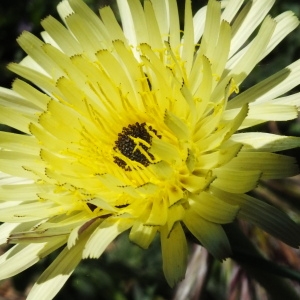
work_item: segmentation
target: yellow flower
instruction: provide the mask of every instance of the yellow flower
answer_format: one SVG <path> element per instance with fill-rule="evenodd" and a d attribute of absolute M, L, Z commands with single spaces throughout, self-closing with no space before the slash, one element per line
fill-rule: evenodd
<path fill-rule="evenodd" d="M 250 127 L 271 120 L 279 121 L 296 119 L 300 102 L 299 93 L 280 97 L 300 83 L 300 60 L 247 90 L 239 93 L 240 86 L 251 71 L 285 36 L 298 26 L 298 21 L 292 12 L 286 12 L 273 19 L 267 14 L 273 4 L 272 0 L 243 1 L 235 0 L 220 2 L 212 0 L 192 17 L 191 0 L 186 0 L 183 33 L 180 29 L 176 0 L 145 0 L 143 7 L 138 0 L 118 0 L 122 29 L 109 6 L 102 8 L 98 18 L 81 0 L 70 0 L 61 2 L 57 9 L 65 25 L 50 17 L 42 21 L 42 40 L 25 31 L 17 41 L 28 55 L 20 64 L 10 63 L 9 69 L 25 79 L 16 79 L 11 90 L 1 89 L 0 122 L 22 131 L 24 135 L 0 132 L 0 221 L 5 223 L 0 227 L 1 243 L 17 244 L 0 257 L 0 279 L 7 278 L 21 272 L 64 244 L 65 248 L 38 280 L 27 299 L 52 299 L 83 258 L 98 258 L 110 243 L 120 234 L 129 229 L 129 239 L 143 248 L 147 248 L 158 232 L 161 240 L 164 275 L 171 286 L 184 277 L 188 250 L 185 231 L 190 231 L 218 260 L 230 256 L 230 244 L 222 226 L 239 218 L 245 219 L 295 247 L 300 245 L 300 235 L 297 225 L 284 214 L 271 206 L 246 194 L 257 186 L 260 179 L 279 178 L 296 175 L 298 171 L 294 158 L 272 153 L 300 146 L 299 138 L 250 131 Z"/>

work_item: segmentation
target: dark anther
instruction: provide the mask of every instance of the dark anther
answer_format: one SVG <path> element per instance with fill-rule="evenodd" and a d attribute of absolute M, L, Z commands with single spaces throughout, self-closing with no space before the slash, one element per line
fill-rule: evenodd
<path fill-rule="evenodd" d="M 125 156 L 131 160 L 138 162 L 147 167 L 150 163 L 146 156 L 138 149 L 135 149 L 137 145 L 132 138 L 139 138 L 147 142 L 150 146 L 152 138 L 146 128 L 146 123 L 140 123 L 136 122 L 135 124 L 131 124 L 126 127 L 123 127 L 122 132 L 118 134 L 118 138 L 115 142 L 114 150 L 118 150 Z M 114 157 L 114 162 L 120 167 L 127 171 L 131 171 L 131 168 L 127 165 L 125 161 L 118 157 Z M 149 147 L 141 143 L 138 145 L 145 150 L 151 159 L 154 159 L 154 156 L 148 152 Z M 149 129 L 156 135 L 160 138 L 161 137 L 157 135 L 157 131 L 150 126 L 149 125 Z"/>
<path fill-rule="evenodd" d="M 123 205 L 117 205 L 114 207 L 119 208 L 124 208 L 128 206 L 130 204 L 125 204 Z"/>
<path fill-rule="evenodd" d="M 91 209 L 89 210 L 94 211 L 97 207 L 97 206 L 91 203 L 87 203 L 87 206 Z"/>

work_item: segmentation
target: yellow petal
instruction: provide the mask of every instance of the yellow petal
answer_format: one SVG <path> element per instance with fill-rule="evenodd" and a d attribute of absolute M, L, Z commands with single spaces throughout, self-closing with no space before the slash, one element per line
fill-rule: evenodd
<path fill-rule="evenodd" d="M 70 32 L 58 21 L 51 16 L 46 17 L 41 23 L 43 27 L 51 37 L 59 46 L 63 52 L 70 56 L 77 54 L 82 53 L 82 47 Z"/>
<path fill-rule="evenodd" d="M 21 222 L 19 223 L 25 222 L 45 219 L 46 218 L 62 213 L 62 209 L 60 207 L 56 207 L 54 203 L 49 201 L 50 202 L 44 202 L 34 201 L 36 202 L 28 203 L 24 204 L 15 202 L 0 203 L 0 217 L 3 222 Z M 13 203 L 15 205 L 5 207 L 6 205 Z"/>
<path fill-rule="evenodd" d="M 8 174 L 14 175 L 14 176 L 27 178 L 31 176 L 32 175 L 28 172 L 26 167 L 34 168 L 43 172 L 44 168 L 41 161 L 38 158 L 38 156 L 34 155 L 17 152 L 11 151 L 1 151 L 0 154 L 0 165 L 1 171 L 5 172 Z"/>
<path fill-rule="evenodd" d="M 30 99 L 30 102 L 43 110 L 47 109 L 47 104 L 50 100 L 51 98 L 47 95 L 46 94 L 39 91 L 38 90 L 27 83 L 19 79 L 16 79 L 13 84 L 12 87 L 14 91 L 15 91 L 25 99 Z M 27 102 L 26 105 L 28 105 Z"/>
<path fill-rule="evenodd" d="M 229 57 L 230 57 L 239 50 L 242 46 L 261 23 L 270 10 L 274 3 L 274 0 L 268 0 L 264 1 L 247 2 L 246 4 L 236 17 L 234 15 L 234 21 L 232 25 L 234 34 L 231 44 L 231 49 Z M 236 1 L 229 1 L 232 2 L 237 2 L 237 5 L 241 4 Z"/>
<path fill-rule="evenodd" d="M 230 140 L 240 143 L 244 145 L 244 150 L 251 151 L 259 150 L 260 151 L 267 151 L 274 152 L 281 151 L 297 147 L 300 147 L 300 137 L 293 137 L 273 134 L 260 132 L 248 132 L 246 133 L 238 133 L 233 135 Z"/>
<path fill-rule="evenodd" d="M 28 135 L 24 135 L 16 134 L 8 132 L 0 131 L 0 148 L 13 151 L 19 151 L 20 149 L 20 144 L 22 147 L 22 152 L 26 154 L 33 155 L 39 155 L 39 146 L 35 138 L 33 137 Z"/>
<path fill-rule="evenodd" d="M 247 103 L 256 102 L 262 102 L 269 101 L 280 96 L 289 91 L 293 88 L 299 84 L 300 68 L 300 60 L 297 60 L 285 68 L 281 70 L 273 75 L 261 81 L 260 82 L 239 95 L 238 95 L 228 102 L 227 109 L 237 108 Z"/>
<path fill-rule="evenodd" d="M 200 217 L 197 213 L 190 209 L 186 214 L 183 221 L 185 225 L 186 225 L 188 229 L 199 241 L 216 259 L 222 260 L 227 257 L 231 255 L 231 250 L 229 242 L 227 237 L 221 225 L 217 224 L 207 221 Z"/>
<path fill-rule="evenodd" d="M 169 28 L 170 24 L 169 23 L 169 19 L 165 17 L 168 16 L 170 14 L 168 1 L 152 0 L 152 3 L 155 14 L 160 31 L 161 35 L 160 37 L 162 41 L 166 41 L 168 40 L 169 32 Z"/>
<path fill-rule="evenodd" d="M 180 182 L 184 188 L 193 193 L 195 193 L 205 188 L 208 183 L 208 179 L 202 176 L 201 177 L 199 176 L 189 175 L 187 176 L 180 176 Z"/>
<path fill-rule="evenodd" d="M 37 200 L 38 198 L 38 193 L 42 192 L 46 187 L 47 189 L 47 185 L 43 186 L 40 186 L 34 183 L 30 183 L 26 184 L 19 184 L 1 185 L 0 188 L 0 201 L 30 201 Z M 53 186 L 49 185 L 48 184 L 48 188 Z"/>
<path fill-rule="evenodd" d="M 229 1 L 226 6 L 222 14 L 222 19 L 226 20 L 228 23 L 232 23 L 231 22 L 236 15 L 242 5 L 244 1 L 245 0 L 236 0 L 234 1 Z"/>
<path fill-rule="evenodd" d="M 220 7 L 220 2 L 218 2 L 214 0 L 209 0 L 211 1 L 208 1 L 207 11 L 206 15 L 204 32 L 202 37 L 200 51 L 201 53 L 211 59 L 211 54 L 213 54 L 217 43 L 218 35 L 219 37 L 220 21 L 221 11 Z"/>
<path fill-rule="evenodd" d="M 295 119 L 298 117 L 298 110 L 296 106 L 288 105 L 277 105 L 269 103 L 263 103 L 256 105 L 249 105 L 249 113 L 242 124 L 239 129 L 243 129 L 254 126 L 261 123 L 269 121 L 285 121 Z"/>
<path fill-rule="evenodd" d="M 175 115 L 170 112 L 166 111 L 165 115 L 164 122 L 172 131 L 179 140 L 189 140 L 190 138 L 190 131 L 188 127 L 186 125 L 185 121 L 180 119 Z"/>
<path fill-rule="evenodd" d="M 221 200 L 222 198 L 216 197 L 210 193 L 202 191 L 199 196 L 191 195 L 191 199 L 190 203 L 191 209 L 195 211 L 198 215 L 210 222 L 220 224 L 224 224 L 232 222 L 236 218 L 239 208 L 237 205 L 229 205 L 225 202 Z"/>
<path fill-rule="evenodd" d="M 192 17 L 192 13 L 191 0 L 187 0 L 186 2 L 185 0 L 185 7 L 184 28 L 183 44 L 182 49 L 182 60 L 186 62 L 185 69 L 186 67 L 186 73 L 189 74 L 192 67 L 194 52 L 194 31 Z M 180 28 L 176 28 L 177 32 L 177 36 Z M 172 25 L 172 21 L 171 19 L 171 23 Z"/>
<path fill-rule="evenodd" d="M 168 284 L 172 287 L 179 281 L 184 278 L 186 269 L 187 261 L 188 250 L 187 245 L 186 238 L 181 225 L 178 221 L 168 235 L 166 226 L 161 228 L 161 241 L 163 264 L 163 270 Z"/>
<path fill-rule="evenodd" d="M 156 226 L 151 226 L 142 224 L 144 223 L 138 222 L 136 221 L 132 227 L 129 235 L 129 239 L 144 249 L 147 249 L 153 240 L 155 236 L 158 229 L 158 227 Z"/>
<path fill-rule="evenodd" d="M 117 21 L 115 16 L 112 10 L 109 6 L 106 6 L 100 9 L 100 15 L 102 20 L 111 39 L 112 40 L 120 40 L 126 43 L 126 40 L 123 32 L 122 29 Z"/>
<path fill-rule="evenodd" d="M 159 225 L 163 225 L 166 223 L 168 215 L 168 211 L 167 200 L 162 198 L 157 198 L 152 200 L 152 207 L 150 212 L 149 213 L 149 217 L 146 222 L 146 225 L 152 225 L 150 226 Z"/>
<path fill-rule="evenodd" d="M 35 85 L 39 87 L 41 89 L 48 92 L 49 94 L 53 93 L 58 92 L 55 86 L 55 80 L 49 77 L 42 73 L 41 72 L 40 70 L 38 71 L 25 65 L 20 64 L 10 63 L 7 68 L 13 72 L 30 81 L 35 83 Z M 32 66 L 32 63 L 29 64 Z"/>
<path fill-rule="evenodd" d="M 253 189 L 258 185 L 258 181 L 261 177 L 262 173 L 261 171 L 246 171 L 223 167 L 223 168 L 216 169 L 212 172 L 216 177 L 216 178 L 211 185 L 228 192 L 237 193 L 245 193 Z"/>
<path fill-rule="evenodd" d="M 39 261 L 39 260 L 58 248 L 63 245 L 65 241 L 65 237 L 60 237 L 50 242 L 42 243 L 32 243 L 28 245 L 16 245 L 6 252 L 0 256 L 1 269 L 0 270 L 0 279 L 2 280 L 6 278 L 11 277 L 25 270 L 31 266 Z"/>
<path fill-rule="evenodd" d="M 163 45 L 161 37 L 161 35 L 157 19 L 156 19 L 153 5 L 152 1 L 146 0 L 144 3 L 145 16 L 147 25 L 147 29 L 149 34 L 149 42 L 153 49 L 163 49 Z"/>
<path fill-rule="evenodd" d="M 43 47 L 44 43 L 32 34 L 28 32 L 23 32 L 21 36 L 17 40 L 19 44 L 27 54 L 35 60 L 39 65 L 41 67 L 55 80 L 65 75 L 65 73 L 61 68 L 59 61 L 55 60 L 53 60 L 49 57 L 48 57 L 43 49 Z"/>
<path fill-rule="evenodd" d="M 84 247 L 88 239 L 93 231 L 100 222 L 95 221 L 92 225 L 82 232 L 75 246 L 71 248 L 65 247 L 51 264 L 42 274 L 37 280 L 30 292 L 27 298 L 31 300 L 44 299 L 53 299 L 71 275 L 81 260 Z"/>
<path fill-rule="evenodd" d="M 102 222 L 92 233 L 85 245 L 82 255 L 83 258 L 99 258 L 104 251 L 111 242 L 120 234 L 132 226 L 133 222 L 125 218 L 109 218 Z"/>
<path fill-rule="evenodd" d="M 247 152 L 241 151 L 238 156 L 232 159 L 225 167 L 241 170 L 258 170 L 262 172 L 262 179 L 275 179 L 293 176 L 298 174 L 299 170 L 295 159 L 291 157 L 286 156 L 272 153 L 260 152 Z"/>

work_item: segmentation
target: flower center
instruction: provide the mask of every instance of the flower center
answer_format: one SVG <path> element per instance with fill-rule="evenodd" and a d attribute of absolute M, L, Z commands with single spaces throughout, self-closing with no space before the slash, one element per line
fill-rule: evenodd
<path fill-rule="evenodd" d="M 113 148 L 119 155 L 114 157 L 114 162 L 120 167 L 127 171 L 131 171 L 132 170 L 126 161 L 126 157 L 127 158 L 132 161 L 137 162 L 141 164 L 146 167 L 154 160 L 154 156 L 150 153 L 148 151 L 151 146 L 152 137 L 156 135 L 159 139 L 162 137 L 157 134 L 157 131 L 150 126 L 149 127 L 144 123 L 140 123 L 136 122 L 135 124 L 131 124 L 126 127 L 122 127 L 122 132 L 118 134 L 118 138 L 115 142 L 115 147 Z"/>

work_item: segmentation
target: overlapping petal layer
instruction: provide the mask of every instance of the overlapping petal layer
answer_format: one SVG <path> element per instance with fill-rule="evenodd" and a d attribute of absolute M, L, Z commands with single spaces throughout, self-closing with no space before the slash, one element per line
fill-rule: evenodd
<path fill-rule="evenodd" d="M 233 0 L 221 2 L 211 0 L 192 17 L 191 1 L 186 0 L 183 31 L 181 32 L 176 0 L 145 0 L 143 7 L 138 0 L 118 1 L 122 28 L 109 7 L 102 8 L 98 18 L 81 0 L 70 0 L 61 2 L 57 9 L 65 25 L 50 17 L 42 21 L 42 40 L 25 31 L 17 40 L 28 56 L 20 64 L 11 63 L 8 68 L 26 80 L 16 79 L 11 90 L 0 89 L 0 122 L 21 131 L 24 135 L 0 132 L 0 222 L 7 222 L 0 227 L 0 239 L 17 245 L 0 258 L 0 278 L 6 278 L 22 271 L 64 243 L 66 247 L 33 287 L 28 299 L 52 299 L 82 258 L 99 257 L 111 241 L 124 231 L 130 229 L 129 238 L 143 248 L 147 248 L 159 232 L 161 240 L 164 273 L 171 286 L 184 277 L 188 250 L 184 230 L 189 230 L 218 260 L 230 256 L 230 243 L 221 225 L 234 221 L 238 217 L 246 219 L 294 247 L 300 246 L 299 227 L 283 213 L 245 194 L 255 188 L 261 180 L 297 175 L 298 171 L 294 158 L 272 153 L 300 146 L 300 139 L 250 131 L 250 127 L 271 120 L 289 120 L 297 118 L 300 99 L 298 94 L 282 96 L 299 83 L 300 60 L 246 91 L 239 92 L 241 84 L 258 63 L 290 32 L 298 26 L 298 19 L 289 11 L 273 19 L 267 15 L 273 4 L 273 0 L 239 1 Z M 27 259 L 22 261 L 19 257 L 28 253 Z"/>

